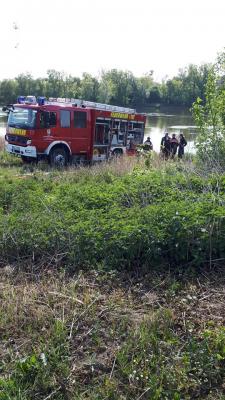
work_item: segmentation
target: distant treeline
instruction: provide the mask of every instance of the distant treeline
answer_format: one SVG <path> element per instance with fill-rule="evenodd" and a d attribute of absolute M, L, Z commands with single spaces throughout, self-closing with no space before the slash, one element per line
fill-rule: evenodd
<path fill-rule="evenodd" d="M 178 75 L 171 79 L 164 80 L 160 83 L 154 81 L 153 74 L 153 70 L 140 77 L 135 77 L 131 72 L 114 69 L 107 71 L 103 71 L 98 78 L 87 73 L 83 73 L 82 78 L 72 76 L 52 69 L 47 71 L 47 77 L 34 79 L 30 73 L 22 74 L 13 79 L 5 79 L 0 82 L 0 104 L 14 103 L 18 95 L 31 95 L 51 97 L 60 97 L 77 98 L 124 106 L 142 107 L 157 104 L 174 105 L 191 106 L 198 96 L 204 100 L 205 86 L 210 68 L 210 64 L 204 64 L 200 66 L 190 65 L 184 69 L 179 71 Z"/>

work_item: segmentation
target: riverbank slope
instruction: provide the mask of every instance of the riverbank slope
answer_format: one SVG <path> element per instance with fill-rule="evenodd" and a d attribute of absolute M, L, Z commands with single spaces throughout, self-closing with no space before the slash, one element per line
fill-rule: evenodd
<path fill-rule="evenodd" d="M 193 163 L 164 163 L 157 156 L 145 159 L 124 158 L 105 165 L 61 171 L 50 170 L 45 166 L 26 168 L 16 158 L 0 156 L 0 201 L 1 323 L 0 328 L 1 342 L 0 399 L 93 399 L 223 399 L 225 370 L 224 287 L 225 275 L 223 271 L 225 220 L 225 177 L 220 174 L 209 174 L 196 168 Z"/>

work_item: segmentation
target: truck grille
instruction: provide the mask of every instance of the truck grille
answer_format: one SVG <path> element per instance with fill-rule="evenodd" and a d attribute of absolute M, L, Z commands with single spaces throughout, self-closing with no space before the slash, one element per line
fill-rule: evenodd
<path fill-rule="evenodd" d="M 7 134 L 8 138 L 8 141 L 9 143 L 13 143 L 22 145 L 26 146 L 28 138 L 26 137 L 21 136 L 17 135 L 13 135 Z"/>

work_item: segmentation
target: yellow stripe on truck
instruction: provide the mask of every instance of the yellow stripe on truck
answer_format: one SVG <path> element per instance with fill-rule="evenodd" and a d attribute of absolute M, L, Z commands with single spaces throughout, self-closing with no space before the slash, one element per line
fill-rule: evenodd
<path fill-rule="evenodd" d="M 26 136 L 26 132 L 28 132 L 26 130 L 17 128 L 9 127 L 8 133 L 9 132 L 11 134 L 15 134 L 23 136 Z"/>

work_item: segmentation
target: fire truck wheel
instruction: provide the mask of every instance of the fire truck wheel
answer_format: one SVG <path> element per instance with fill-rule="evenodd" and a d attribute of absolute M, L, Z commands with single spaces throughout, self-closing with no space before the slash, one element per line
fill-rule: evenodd
<path fill-rule="evenodd" d="M 116 148 L 118 149 L 114 149 L 112 153 L 114 157 L 121 157 L 123 154 L 123 150 L 121 149 Z"/>
<path fill-rule="evenodd" d="M 64 147 L 60 146 L 61 147 L 56 147 L 51 150 L 50 155 L 50 163 L 52 166 L 61 167 L 65 167 L 68 163 L 69 159 L 67 150 Z"/>

